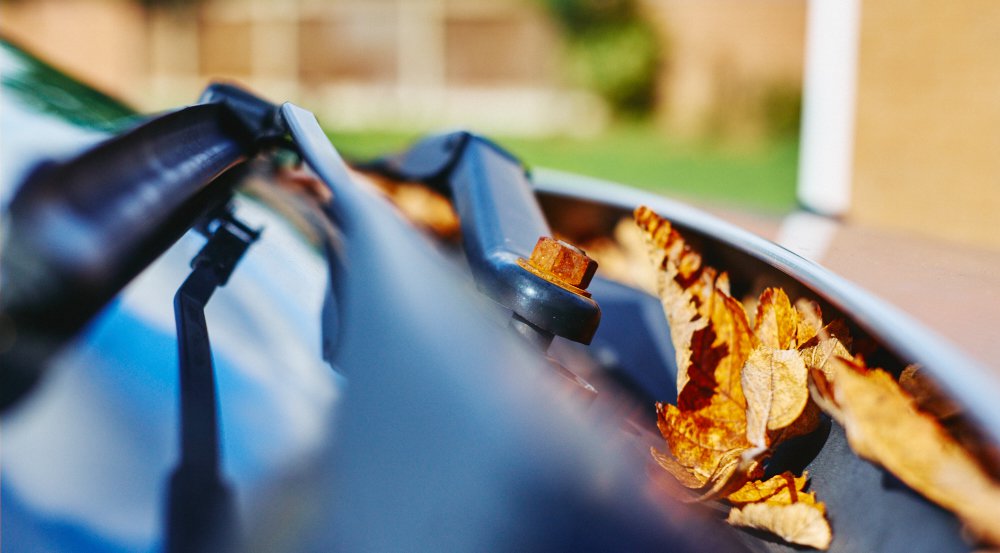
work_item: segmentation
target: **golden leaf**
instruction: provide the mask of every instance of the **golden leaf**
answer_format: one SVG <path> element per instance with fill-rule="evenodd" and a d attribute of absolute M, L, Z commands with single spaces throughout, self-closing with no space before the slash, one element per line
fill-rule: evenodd
<path fill-rule="evenodd" d="M 782 289 L 768 288 L 763 291 L 757 304 L 756 315 L 754 321 L 754 333 L 762 345 L 769 348 L 781 350 L 790 348 L 795 346 L 799 315 L 793 308 L 787 296 Z"/>
<path fill-rule="evenodd" d="M 712 412 L 714 420 L 727 424 L 745 425 L 746 400 L 743 393 L 741 381 L 741 371 L 755 344 L 746 315 L 739 302 L 715 289 L 711 302 L 712 309 L 706 326 L 693 334 L 691 341 L 690 363 L 688 367 L 688 383 L 679 390 L 677 405 L 683 411 L 697 411 L 715 402 L 719 407 Z"/>
<path fill-rule="evenodd" d="M 634 213 L 636 224 L 644 233 L 651 259 L 657 269 L 657 288 L 671 331 L 671 339 L 674 346 L 678 371 L 677 378 L 677 390 L 683 389 L 687 382 L 687 371 L 690 364 L 692 339 L 695 333 L 707 326 L 707 318 L 699 313 L 698 306 L 704 303 L 699 297 L 698 301 L 689 286 L 701 278 L 701 257 L 692 250 L 669 223 L 644 206 L 640 206 Z"/>
<path fill-rule="evenodd" d="M 749 448 L 745 432 L 745 423 L 718 418 L 735 414 L 724 402 L 717 401 L 696 412 L 683 412 L 671 404 L 657 403 L 658 427 L 670 447 L 671 458 L 677 465 L 670 466 L 659 458 L 665 455 L 654 451 L 654 456 L 663 467 L 676 476 L 677 472 L 674 468 L 679 465 L 691 474 L 691 478 L 683 477 L 678 478 L 685 486 L 707 492 L 711 491 L 718 492 L 732 485 L 734 475 L 742 483 L 748 476 L 734 474 L 742 462 L 741 454 Z"/>
<path fill-rule="evenodd" d="M 773 533 L 790 542 L 824 549 L 828 547 L 832 537 L 829 525 L 825 518 L 825 505 L 816 500 L 815 493 L 803 491 L 808 477 L 807 472 L 798 478 L 788 471 L 764 481 L 750 481 L 726 497 L 734 506 L 726 522 L 739 526 L 747 526 Z"/>
<path fill-rule="evenodd" d="M 794 306 L 797 316 L 796 341 L 798 345 L 803 345 L 813 338 L 818 335 L 823 326 L 822 317 L 822 313 L 819 306 L 814 302 L 801 297 Z"/>
<path fill-rule="evenodd" d="M 715 468 L 708 474 L 697 473 L 681 465 L 672 455 L 650 448 L 652 456 L 662 468 L 674 476 L 677 481 L 687 488 L 697 491 L 699 495 L 689 499 L 689 501 L 702 501 L 726 495 L 739 488 L 749 479 L 758 477 L 762 471 L 760 464 L 754 459 L 747 459 L 742 455 L 743 449 L 736 448 L 728 451 L 718 456 Z"/>
<path fill-rule="evenodd" d="M 732 525 L 749 527 L 768 531 L 789 542 L 825 550 L 829 547 L 832 537 L 830 526 L 825 517 L 824 509 L 820 507 L 823 503 L 815 504 L 800 502 L 786 505 L 766 503 L 751 503 L 739 508 L 735 508 L 730 511 L 727 521 Z"/>
<path fill-rule="evenodd" d="M 995 445 L 990 439 L 984 436 L 982 430 L 966 416 L 958 403 L 944 393 L 936 383 L 914 364 L 904 369 L 899 378 L 899 386 L 911 396 L 919 409 L 935 417 L 952 437 L 976 459 L 981 467 L 995 480 L 1000 480 L 1000 446 Z"/>
<path fill-rule="evenodd" d="M 699 489 L 705 486 L 709 476 L 704 476 L 697 474 L 682 464 L 675 458 L 672 455 L 661 452 L 654 448 L 650 448 L 650 453 L 659 466 L 671 474 L 684 486 L 691 489 Z M 657 404 L 657 409 L 660 410 L 660 404 Z"/>
<path fill-rule="evenodd" d="M 751 481 L 746 483 L 739 489 L 729 494 L 726 499 L 736 505 L 751 503 L 766 502 L 774 504 L 790 504 L 798 502 L 817 504 L 814 492 L 803 492 L 809 475 L 805 471 L 802 476 L 796 477 L 790 472 L 786 472 L 776 475 L 765 481 Z"/>
<path fill-rule="evenodd" d="M 931 415 L 918 410 L 912 398 L 902 391 L 889 373 L 879 369 L 868 369 L 841 358 L 834 358 L 828 365 L 831 380 L 817 372 L 813 373 L 814 384 L 811 388 L 820 403 L 845 429 L 849 444 L 858 455 L 881 465 L 917 492 L 959 516 L 973 531 L 994 543 L 1000 543 L 1000 487 L 983 471 L 974 458 L 957 443 Z"/>
<path fill-rule="evenodd" d="M 780 431 L 793 425 L 804 412 L 810 400 L 807 383 L 808 371 L 800 353 L 795 350 L 773 349 L 761 346 L 752 352 L 742 370 L 742 386 L 746 401 L 746 432 L 748 440 L 754 447 L 767 448 L 772 445 L 774 436 Z"/>
<path fill-rule="evenodd" d="M 800 342 L 799 351 L 807 368 L 821 370 L 829 380 L 830 376 L 828 367 L 831 360 L 837 357 L 849 358 L 853 357 L 847 349 L 850 343 L 850 336 L 844 324 L 838 320 L 823 327 L 811 338 L 805 342 Z"/>
<path fill-rule="evenodd" d="M 599 264 L 598 274 L 644 291 L 654 296 L 658 293 L 657 282 L 657 271 L 649 262 L 649 255 L 644 234 L 630 217 L 624 217 L 614 226 L 613 237 L 602 236 L 580 243 L 580 247 Z"/>
<path fill-rule="evenodd" d="M 753 344 L 745 313 L 736 301 L 716 290 L 711 303 L 713 307 L 706 327 L 695 332 L 692 341 L 690 376 L 688 383 L 680 392 L 677 405 L 657 404 L 658 427 L 678 464 L 692 473 L 694 480 L 681 479 L 686 486 L 693 482 L 708 495 L 724 492 L 732 486 L 741 484 L 756 465 L 756 459 L 744 459 L 740 456 L 750 446 L 746 436 L 746 404 L 740 380 L 740 373 Z"/>

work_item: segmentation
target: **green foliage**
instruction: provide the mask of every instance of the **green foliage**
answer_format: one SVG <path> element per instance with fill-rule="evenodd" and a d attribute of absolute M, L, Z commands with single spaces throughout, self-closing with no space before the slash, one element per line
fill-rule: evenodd
<path fill-rule="evenodd" d="M 617 114 L 631 116 L 647 115 L 654 108 L 658 72 L 662 53 L 659 37 L 649 22 L 643 19 L 634 0 L 541 0 L 563 30 L 567 46 L 569 73 L 573 80 L 601 96 Z"/>
<path fill-rule="evenodd" d="M 781 83 L 769 86 L 764 92 L 761 102 L 762 115 L 769 135 L 773 137 L 793 137 L 798 136 L 801 121 L 802 99 L 802 90 L 799 85 L 790 83 Z"/>
<path fill-rule="evenodd" d="M 108 132 L 117 132 L 134 123 L 138 117 L 132 109 L 119 101 L 85 85 L 5 39 L 0 42 L 0 49 L 8 59 L 8 65 L 0 79 L 4 93 L 16 101 L 32 106 L 34 110 L 46 113 L 85 129 Z"/>
<path fill-rule="evenodd" d="M 637 19 L 638 15 L 634 0 L 542 0 L 559 24 L 571 35 L 577 35 L 599 27 L 620 25 Z"/>

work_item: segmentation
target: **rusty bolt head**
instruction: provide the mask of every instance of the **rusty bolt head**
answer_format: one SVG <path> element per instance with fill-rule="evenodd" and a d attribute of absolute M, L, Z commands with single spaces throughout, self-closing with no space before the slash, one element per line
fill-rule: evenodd
<path fill-rule="evenodd" d="M 543 236 L 538 239 L 529 261 L 535 268 L 554 277 L 563 282 L 577 288 L 584 289 L 588 286 L 597 269 L 597 263 L 586 255 L 584 251 L 568 243 L 548 237 Z"/>

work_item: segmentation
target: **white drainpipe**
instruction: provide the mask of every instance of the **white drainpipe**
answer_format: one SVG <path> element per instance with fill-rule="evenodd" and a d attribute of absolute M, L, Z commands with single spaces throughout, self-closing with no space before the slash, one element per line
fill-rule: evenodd
<path fill-rule="evenodd" d="M 855 106 L 861 0 L 810 0 L 808 10 L 804 84 L 803 89 L 803 115 L 797 196 L 806 209 L 828 216 L 840 216 L 846 214 L 850 206 L 854 140 Z"/>

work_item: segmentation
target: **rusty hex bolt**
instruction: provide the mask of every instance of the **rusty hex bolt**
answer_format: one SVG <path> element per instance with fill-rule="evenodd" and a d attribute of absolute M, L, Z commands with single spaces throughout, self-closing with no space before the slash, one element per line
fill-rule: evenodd
<path fill-rule="evenodd" d="M 582 290 L 588 287 L 597 269 L 597 263 L 588 257 L 584 251 L 566 242 L 543 236 L 538 239 L 528 262 L 544 276 L 550 276 L 563 283 Z"/>

